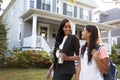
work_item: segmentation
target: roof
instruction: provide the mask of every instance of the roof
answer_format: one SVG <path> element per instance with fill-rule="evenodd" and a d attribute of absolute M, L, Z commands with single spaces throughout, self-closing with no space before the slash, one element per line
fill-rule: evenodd
<path fill-rule="evenodd" d="M 4 11 L 1 16 L 3 18 L 13 5 L 14 4 L 16 0 L 11 0 L 10 2 Z"/>
<path fill-rule="evenodd" d="M 106 22 L 114 20 L 120 19 L 120 8 L 115 8 L 105 11 L 107 14 L 108 15 L 100 15 L 100 22 Z"/>

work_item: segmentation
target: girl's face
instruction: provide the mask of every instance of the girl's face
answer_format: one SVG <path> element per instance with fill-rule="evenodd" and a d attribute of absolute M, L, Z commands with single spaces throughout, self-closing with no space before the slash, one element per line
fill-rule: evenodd
<path fill-rule="evenodd" d="M 66 35 L 70 35 L 72 31 L 71 25 L 70 22 L 66 22 L 64 28 L 63 26 L 63 31 L 65 35 L 66 37 Z"/>
<path fill-rule="evenodd" d="M 88 32 L 86 28 L 85 27 L 82 33 L 82 39 L 87 40 L 89 40 L 89 38 L 91 34 L 91 32 Z"/>

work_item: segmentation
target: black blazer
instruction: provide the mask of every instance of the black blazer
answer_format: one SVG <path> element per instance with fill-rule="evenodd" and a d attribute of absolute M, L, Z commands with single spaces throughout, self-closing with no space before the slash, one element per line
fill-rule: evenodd
<path fill-rule="evenodd" d="M 76 55 L 79 55 L 79 50 L 80 46 L 78 38 L 74 35 L 70 35 L 70 37 L 69 35 L 65 42 L 63 48 L 63 53 L 64 53 L 68 56 L 74 56 L 74 52 Z M 64 61 L 63 64 L 58 64 L 58 60 L 56 57 L 54 62 L 55 68 L 54 69 L 60 74 L 74 74 L 75 70 L 75 62 L 73 61 Z"/>

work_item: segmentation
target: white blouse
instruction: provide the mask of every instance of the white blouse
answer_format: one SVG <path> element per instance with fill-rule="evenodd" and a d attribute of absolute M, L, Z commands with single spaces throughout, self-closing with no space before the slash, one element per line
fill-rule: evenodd
<path fill-rule="evenodd" d="M 63 49 L 64 44 L 66 40 L 68 37 L 69 36 L 64 36 L 62 43 L 59 45 L 59 50 L 57 50 L 56 52 L 56 56 L 58 59 L 59 53 L 60 48 L 61 49 Z"/>
<path fill-rule="evenodd" d="M 87 51 L 87 47 L 85 51 L 83 58 L 81 55 L 81 68 L 79 80 L 104 80 L 103 77 L 102 73 L 101 73 L 96 64 L 94 59 L 92 58 L 91 62 L 92 61 L 89 65 L 88 62 L 88 58 Z"/>

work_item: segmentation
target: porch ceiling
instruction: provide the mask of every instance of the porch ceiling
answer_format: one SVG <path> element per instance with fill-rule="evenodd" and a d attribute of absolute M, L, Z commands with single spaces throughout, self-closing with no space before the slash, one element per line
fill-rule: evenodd
<path fill-rule="evenodd" d="M 104 24 L 105 23 L 101 24 L 103 23 L 97 23 L 89 21 L 79 19 L 75 18 L 72 18 L 68 16 L 56 14 L 54 13 L 52 13 L 45 11 L 37 9 L 31 9 L 29 10 L 20 17 L 24 20 L 24 21 L 31 18 L 32 16 L 37 15 L 39 17 L 43 19 L 38 19 L 38 20 L 42 20 L 43 21 L 44 18 L 45 19 L 52 20 L 51 23 L 53 21 L 57 21 L 57 23 L 58 23 L 65 18 L 69 19 L 70 20 L 74 23 L 76 24 L 86 26 L 84 25 L 90 24 L 97 25 L 100 29 L 107 30 L 115 28 L 114 27 L 110 25 Z"/>

